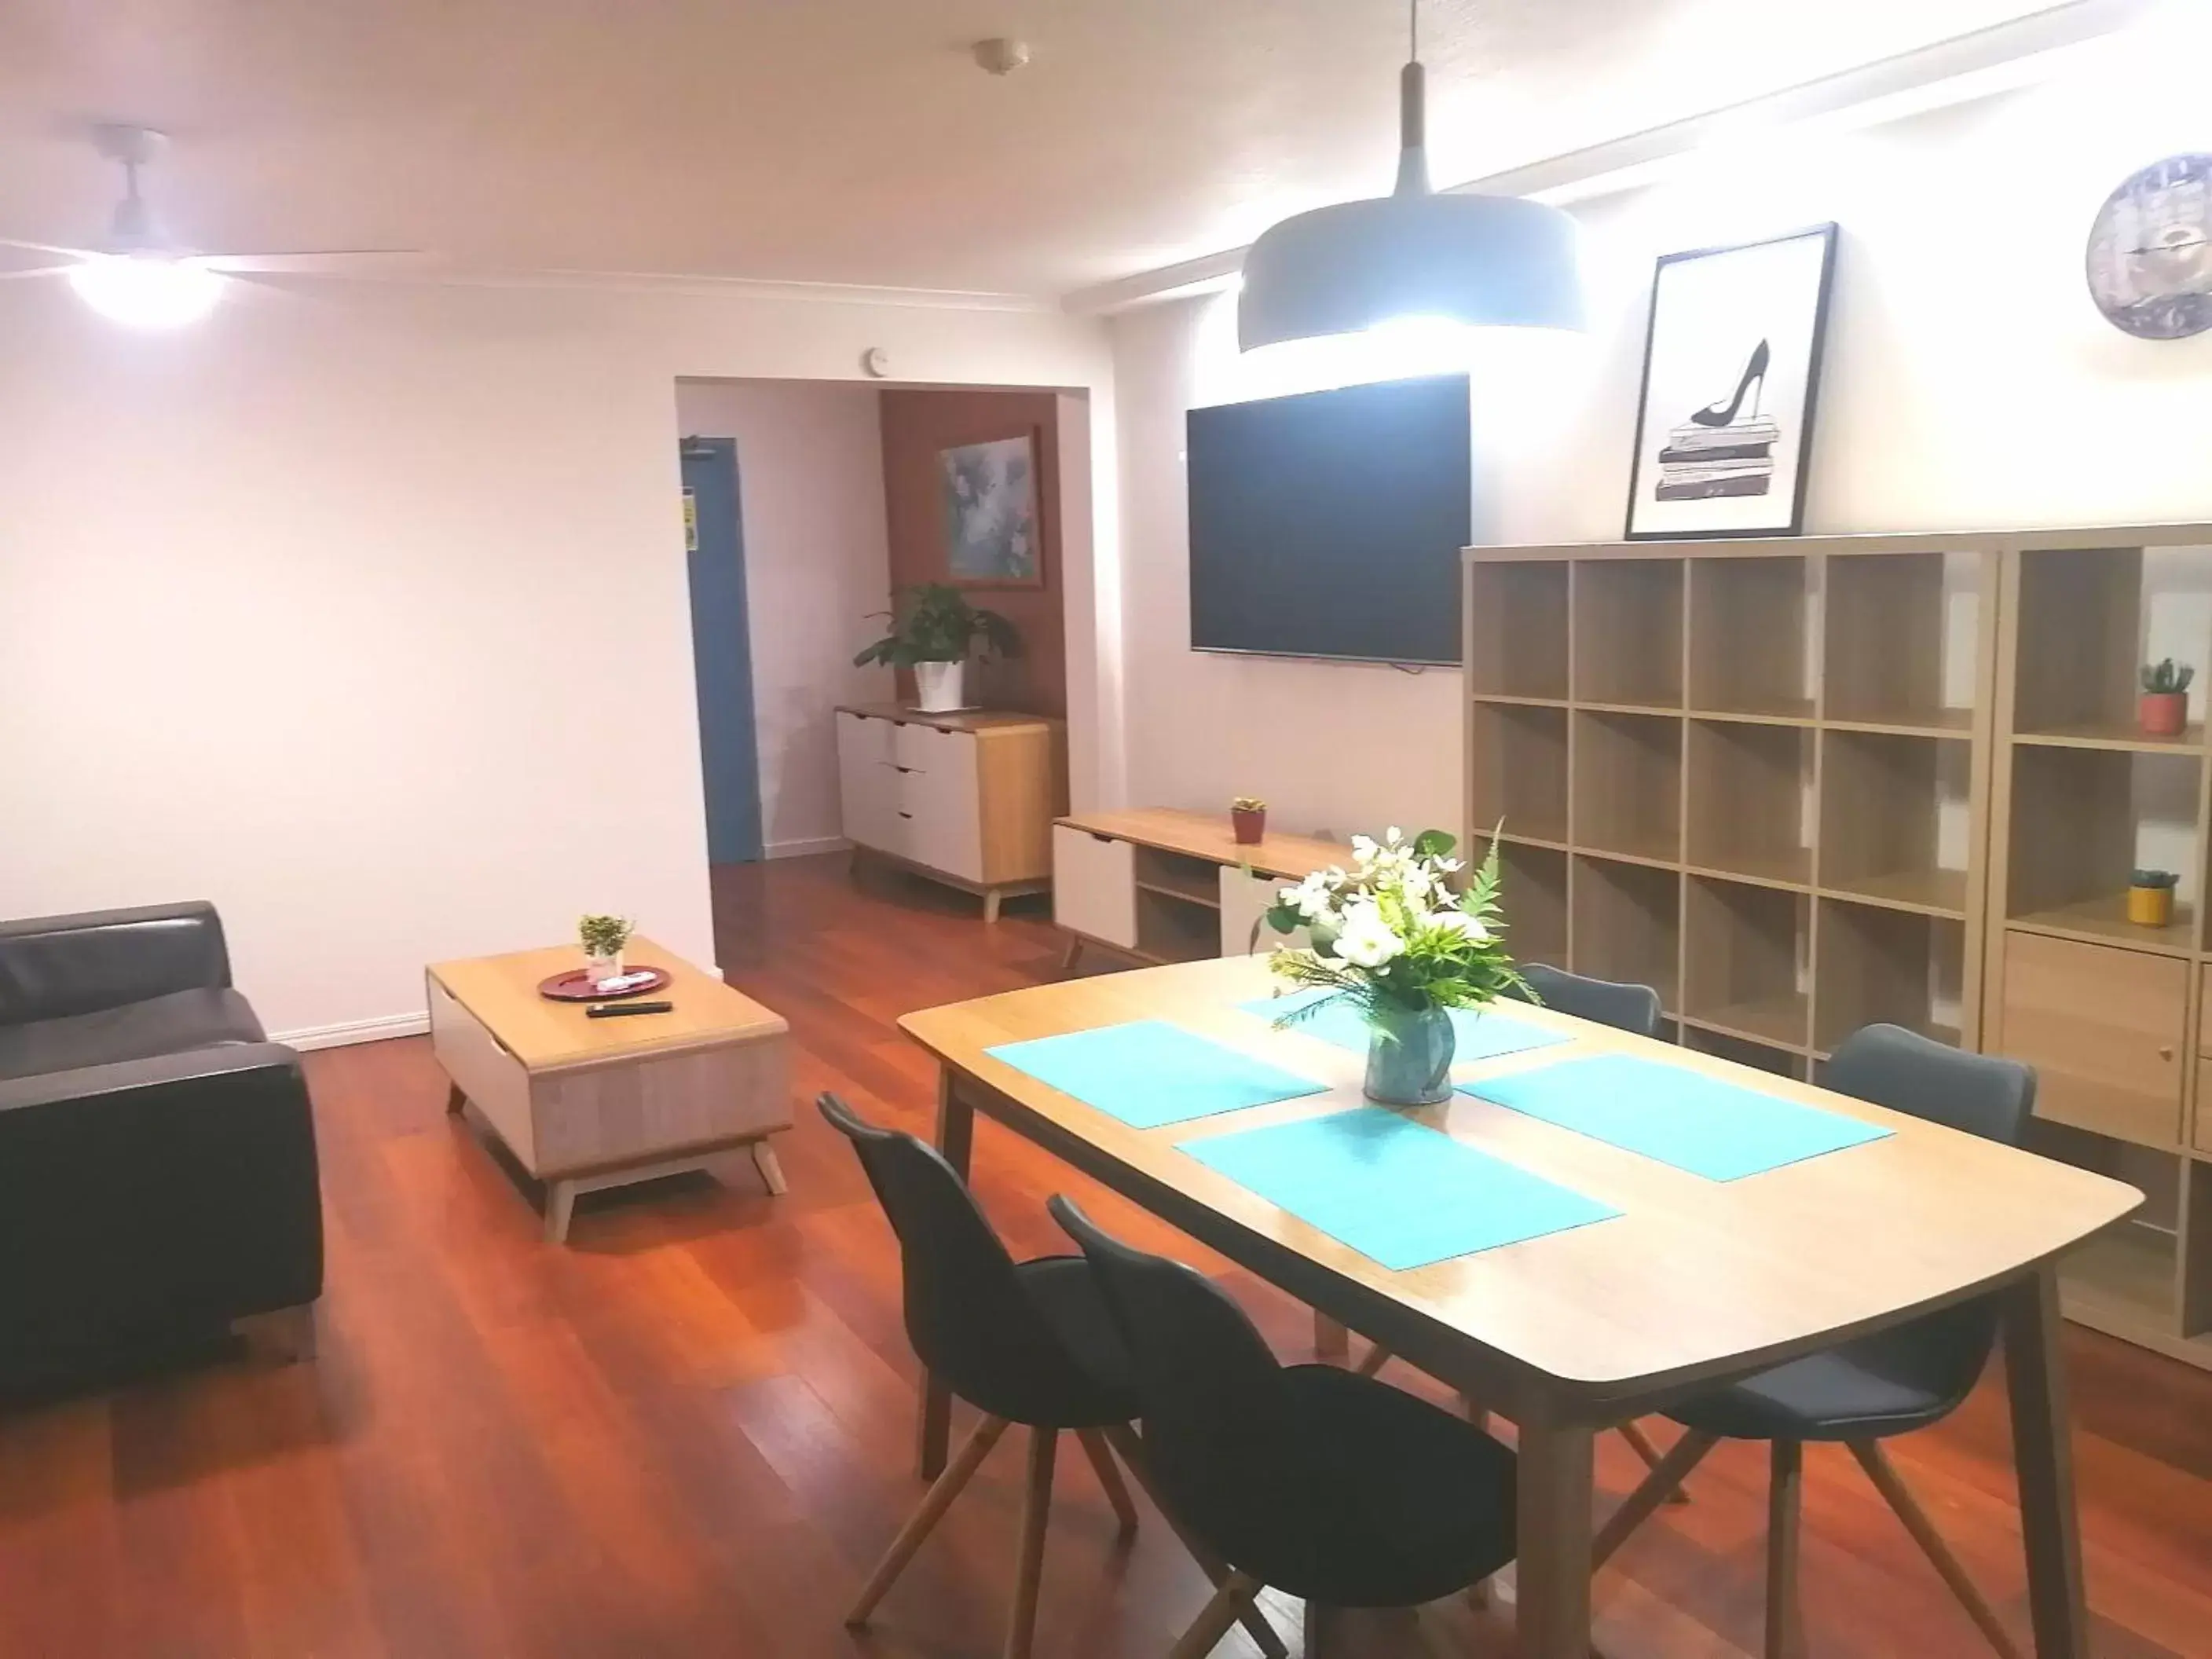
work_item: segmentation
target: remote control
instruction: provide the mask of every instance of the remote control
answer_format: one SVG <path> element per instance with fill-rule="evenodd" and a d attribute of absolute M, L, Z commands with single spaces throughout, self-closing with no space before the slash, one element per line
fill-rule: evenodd
<path fill-rule="evenodd" d="M 592 1018 L 599 1018 L 665 1013 L 672 1011 L 673 1002 L 665 1000 L 596 1005 L 586 1009 L 586 1017 Z"/>

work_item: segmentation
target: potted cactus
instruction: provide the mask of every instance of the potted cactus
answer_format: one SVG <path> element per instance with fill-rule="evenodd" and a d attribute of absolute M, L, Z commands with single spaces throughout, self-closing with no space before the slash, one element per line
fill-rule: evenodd
<path fill-rule="evenodd" d="M 1256 797 L 1239 796 L 1231 800 L 1231 813 L 1233 836 L 1236 844 L 1249 846 L 1261 844 L 1265 836 L 1267 805 L 1264 799 Z"/>
<path fill-rule="evenodd" d="M 2172 924 L 2175 890 L 2178 881 L 2177 872 L 2154 869 L 2139 869 L 2132 872 L 2126 902 L 2127 919 L 2131 924 L 2147 927 L 2164 927 Z"/>
<path fill-rule="evenodd" d="M 2175 737 L 2184 732 L 2187 718 L 2187 690 L 2193 680 L 2194 668 L 2167 659 L 2142 666 L 2140 678 L 2142 695 L 2139 700 L 2138 720 L 2141 732 L 2148 736 Z"/>

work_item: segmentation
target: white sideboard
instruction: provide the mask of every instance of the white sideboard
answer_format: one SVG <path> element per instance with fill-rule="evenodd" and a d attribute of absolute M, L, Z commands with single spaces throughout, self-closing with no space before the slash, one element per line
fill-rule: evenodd
<path fill-rule="evenodd" d="M 1255 931 L 1282 887 L 1347 858 L 1349 850 L 1335 843 L 1306 836 L 1270 835 L 1254 846 L 1236 843 L 1226 817 L 1167 809 L 1134 809 L 1062 817 L 1052 828 L 1054 921 L 1069 937 L 1066 960 L 1070 966 L 1085 945 L 1103 946 L 1140 960 L 1160 963 L 1243 954 L 1254 948 Z M 1291 937 L 1267 929 L 1258 941 L 1262 946 L 1292 942 Z"/>
<path fill-rule="evenodd" d="M 835 711 L 844 831 L 856 848 L 983 898 L 985 921 L 995 921 L 1002 896 L 1047 890 L 1052 876 L 1050 828 L 1054 815 L 1066 807 L 1064 723 L 1034 715 L 977 711 L 933 715 L 890 706 L 847 705 Z"/>

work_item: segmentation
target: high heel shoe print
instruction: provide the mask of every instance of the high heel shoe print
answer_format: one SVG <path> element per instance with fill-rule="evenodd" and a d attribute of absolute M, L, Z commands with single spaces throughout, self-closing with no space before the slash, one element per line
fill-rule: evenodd
<path fill-rule="evenodd" d="M 1704 427 L 1720 428 L 1735 425 L 1754 385 L 1763 398 L 1764 384 L 1771 362 L 1771 347 L 1769 340 L 1762 339 L 1752 352 L 1732 398 L 1723 405 L 1718 403 L 1692 413 L 1690 422 Z M 1759 412 L 1758 402 L 1752 403 L 1752 418 L 1757 418 Z"/>

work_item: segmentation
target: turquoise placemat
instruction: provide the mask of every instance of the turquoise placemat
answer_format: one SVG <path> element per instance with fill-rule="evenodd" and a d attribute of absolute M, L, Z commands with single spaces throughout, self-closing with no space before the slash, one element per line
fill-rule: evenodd
<path fill-rule="evenodd" d="M 1535 1176 L 1394 1112 L 1364 1107 L 1314 1119 L 1181 1143 L 1179 1150 L 1389 1269 L 1405 1270 L 1613 1218 L 1621 1212 Z"/>
<path fill-rule="evenodd" d="M 1164 1021 L 1142 1021 L 994 1047 L 987 1054 L 1135 1127 L 1152 1128 L 1289 1098 L 1326 1092 L 1329 1085 L 1284 1071 Z"/>
<path fill-rule="evenodd" d="M 1571 1036 L 1492 1011 L 1455 1010 L 1450 1012 L 1455 1036 L 1455 1064 L 1483 1060 L 1572 1042 Z M 1355 1010 L 1340 1000 L 1303 1019 L 1290 1028 L 1356 1053 L 1365 1054 L 1369 1046 L 1369 1030 Z M 1309 988 L 1282 996 L 1266 998 L 1238 1005 L 1242 1010 L 1273 1022 L 1292 1011 L 1321 1001 L 1331 994 L 1327 990 Z"/>
<path fill-rule="evenodd" d="M 1732 1181 L 1887 1137 L 1891 1130 L 1709 1077 L 1685 1067 L 1618 1054 L 1559 1061 L 1504 1079 L 1458 1085 L 1464 1092 L 1714 1181 Z"/>

